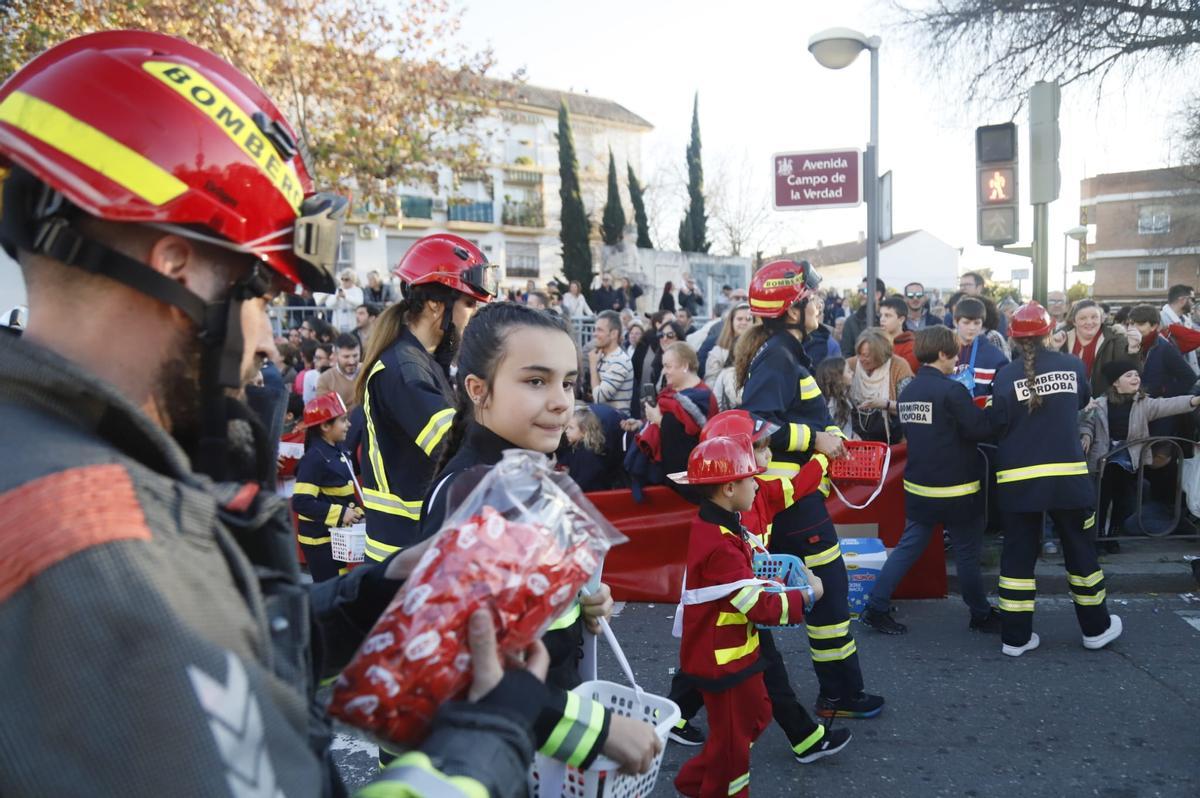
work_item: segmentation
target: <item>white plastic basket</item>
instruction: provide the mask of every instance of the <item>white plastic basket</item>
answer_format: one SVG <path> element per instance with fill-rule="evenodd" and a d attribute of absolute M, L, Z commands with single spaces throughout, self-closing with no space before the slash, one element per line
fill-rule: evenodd
<path fill-rule="evenodd" d="M 666 746 L 668 733 L 681 717 L 680 708 L 669 699 L 644 692 L 637 684 L 628 662 L 607 623 L 602 621 L 603 632 L 632 687 L 601 680 L 586 681 L 571 691 L 599 702 L 615 714 L 642 719 L 654 726 L 662 746 L 649 771 L 641 775 L 620 774 L 618 764 L 600 755 L 587 770 L 580 770 L 538 753 L 530 773 L 529 784 L 531 798 L 643 798 L 651 794 L 656 782 Z"/>
<path fill-rule="evenodd" d="M 332 558 L 337 561 L 352 563 L 364 562 L 365 553 L 366 531 L 365 524 L 358 524 L 352 527 L 336 527 L 330 529 Z"/>

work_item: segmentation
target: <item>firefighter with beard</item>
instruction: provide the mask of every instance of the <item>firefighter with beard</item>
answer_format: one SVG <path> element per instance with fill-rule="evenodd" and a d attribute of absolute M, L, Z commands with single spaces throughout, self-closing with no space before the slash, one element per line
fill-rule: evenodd
<path fill-rule="evenodd" d="M 416 241 L 393 271 L 402 281 L 402 300 L 379 315 L 356 385 L 357 400 L 365 412 L 365 434 L 360 460 L 367 526 L 366 557 L 379 562 L 420 540 L 420 514 L 423 498 L 434 476 L 441 445 L 452 424 L 456 402 L 449 380 L 449 367 L 457 350 L 459 338 L 479 303 L 487 303 L 495 294 L 495 271 L 478 248 L 465 239 L 451 234 L 434 234 Z"/>
<path fill-rule="evenodd" d="M 0 244 L 20 262 L 31 309 L 25 337 L 0 345 L 0 421 L 13 456 L 0 476 L 0 637 L 24 642 L 0 648 L 0 701 L 5 729 L 0 738 L 0 795 L 202 796 L 231 795 L 345 796 L 331 753 L 332 731 L 315 699 L 316 686 L 341 670 L 415 564 L 416 550 L 311 587 L 301 581 L 287 501 L 264 489 L 275 442 L 240 398 L 272 342 L 266 310 L 270 297 L 299 285 L 330 291 L 345 200 L 316 193 L 291 127 L 260 87 L 216 55 L 172 37 L 143 31 L 107 31 L 74 38 L 39 55 L 0 86 Z M 442 706 L 428 739 L 367 788 L 370 796 L 523 795 L 532 754 L 531 716 L 548 660 L 544 650 L 528 652 L 527 669 L 503 673 L 489 613 L 471 618 L 473 684 L 467 701 Z M 250 446 L 255 474 L 229 452 Z"/>
<path fill-rule="evenodd" d="M 749 338 L 738 345 L 737 380 L 743 387 L 742 409 L 777 426 L 770 439 L 775 468 L 804 466 L 817 452 L 831 459 L 845 454 L 842 433 L 833 421 L 811 370 L 811 363 L 802 346 L 805 335 L 819 326 L 819 306 L 811 301 L 821 280 L 807 261 L 778 260 L 764 265 L 753 277 L 749 291 L 751 312 L 764 322 L 746 333 Z M 848 602 L 848 579 L 836 531 L 824 504 L 830 490 L 828 478 L 824 476 L 819 490 L 801 497 L 774 517 L 771 528 L 770 551 L 798 556 L 825 583 L 825 596 L 806 613 L 811 656 L 820 687 L 816 710 L 820 717 L 870 718 L 881 713 L 885 699 L 865 692 L 855 642 L 851 635 Z"/>

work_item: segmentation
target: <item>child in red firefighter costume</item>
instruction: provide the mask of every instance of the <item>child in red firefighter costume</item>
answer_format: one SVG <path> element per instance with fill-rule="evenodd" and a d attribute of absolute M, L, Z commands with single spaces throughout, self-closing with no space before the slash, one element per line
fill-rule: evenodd
<path fill-rule="evenodd" d="M 770 593 L 754 579 L 749 533 L 741 524 L 739 513 L 751 508 L 757 488 L 755 477 L 764 470 L 756 461 L 749 436 L 739 435 L 732 437 L 714 437 L 699 444 L 689 456 L 687 473 L 670 475 L 674 481 L 695 486 L 706 495 L 690 531 L 680 654 L 681 672 L 700 689 L 708 715 L 710 734 L 700 754 L 683 765 L 674 783 L 679 793 L 695 798 L 749 795 L 750 747 L 769 722 L 772 708 L 762 674 L 769 662 L 759 655 L 760 634 L 756 626 L 796 623 L 823 592 L 819 577 L 803 588 Z M 692 603 L 687 594 L 693 591 L 711 592 Z"/>
<path fill-rule="evenodd" d="M 314 582 L 321 582 L 332 578 L 345 568 L 332 559 L 330 528 L 352 525 L 362 520 L 363 514 L 348 457 L 340 445 L 346 438 L 350 424 L 345 405 L 337 392 L 317 397 L 305 406 L 301 429 L 306 430 L 305 451 L 296 468 L 296 481 L 292 498 L 292 507 L 298 518 L 298 537 Z"/>
<path fill-rule="evenodd" d="M 749 355 L 736 363 L 738 381 L 743 387 L 742 409 L 779 427 L 770 437 L 775 468 L 804 466 L 819 453 L 830 459 L 845 454 L 842 433 L 831 417 L 810 368 L 810 361 L 802 345 L 805 336 L 819 326 L 819 305 L 808 301 L 821 281 L 809 263 L 780 260 L 765 265 L 752 277 L 750 292 L 751 312 L 763 319 L 763 324 L 745 333 L 749 338 L 738 347 Z M 884 698 L 865 692 L 855 644 L 849 630 L 848 579 L 834 526 L 824 504 L 830 486 L 823 478 L 819 491 L 795 498 L 793 503 L 774 517 L 770 527 L 770 550 L 797 556 L 825 583 L 826 597 L 808 613 L 807 629 L 813 666 L 820 684 L 816 713 L 823 717 L 873 718 L 883 710 Z"/>
<path fill-rule="evenodd" d="M 742 525 L 756 538 L 749 538 L 753 548 L 760 549 L 766 546 L 769 539 L 771 518 L 791 505 L 798 498 L 817 491 L 824 476 L 827 463 L 823 455 L 818 455 L 803 466 L 790 463 L 771 464 L 770 437 L 776 430 L 775 425 L 753 417 L 743 410 L 729 410 L 714 416 L 701 431 L 701 440 L 742 435 L 751 439 L 757 464 L 764 471 L 756 476 L 757 489 L 752 506 L 741 514 Z M 852 736 L 849 730 L 818 725 L 799 702 L 791 685 L 786 667 L 769 631 L 760 629 L 760 656 L 767 663 L 764 678 L 775 721 L 785 732 L 797 761 L 805 765 L 837 753 L 847 745 Z M 681 719 L 671 733 L 671 739 L 684 744 L 700 744 L 703 739 L 700 732 L 689 723 L 703 705 L 700 694 L 683 675 L 677 674 L 672 681 L 670 698 L 681 707 Z"/>

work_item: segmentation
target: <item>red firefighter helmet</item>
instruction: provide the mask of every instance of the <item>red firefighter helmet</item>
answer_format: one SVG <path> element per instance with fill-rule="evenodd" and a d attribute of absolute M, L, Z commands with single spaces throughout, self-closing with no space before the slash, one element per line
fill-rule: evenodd
<path fill-rule="evenodd" d="M 705 441 L 711 438 L 744 435 L 748 437 L 755 443 L 771 435 L 780 428 L 777 425 L 765 420 L 754 417 L 747 411 L 738 409 L 722 412 L 712 417 L 704 426 L 701 431 L 700 440 Z"/>
<path fill-rule="evenodd" d="M 672 473 L 669 478 L 680 484 L 715 484 L 731 482 L 762 473 L 765 469 L 758 466 L 754 454 L 750 437 L 743 434 L 713 437 L 698 444 L 689 455 L 687 472 Z"/>
<path fill-rule="evenodd" d="M 279 110 L 255 83 L 216 55 L 177 38 L 145 31 L 107 31 L 77 37 L 39 54 L 0 87 L 0 178 L 14 164 L 88 214 L 109 221 L 142 223 L 251 255 L 288 280 L 318 290 L 332 290 L 344 198 L 329 194 L 314 195 L 310 173 L 298 150 L 294 132 Z M 12 246 L 11 227 L 4 235 L 6 245 Z"/>
<path fill-rule="evenodd" d="M 1033 299 L 1023 305 L 1014 312 L 1010 324 L 1010 335 L 1014 338 L 1040 338 L 1050 333 L 1054 326 L 1054 320 L 1045 308 Z"/>
<path fill-rule="evenodd" d="M 304 406 L 303 422 L 295 427 L 297 431 L 310 428 L 346 415 L 347 409 L 339 394 L 331 392 L 315 398 Z"/>
<path fill-rule="evenodd" d="M 489 302 L 496 294 L 495 268 L 475 245 L 463 238 L 451 234 L 439 233 L 419 239 L 404 255 L 393 271 L 407 287 L 425 284 L 441 284 L 482 302 Z"/>
<path fill-rule="evenodd" d="M 792 305 L 801 301 L 818 289 L 821 279 L 808 261 L 777 260 L 764 265 L 753 276 L 749 290 L 749 301 L 752 314 L 760 317 L 775 318 L 783 316 Z"/>

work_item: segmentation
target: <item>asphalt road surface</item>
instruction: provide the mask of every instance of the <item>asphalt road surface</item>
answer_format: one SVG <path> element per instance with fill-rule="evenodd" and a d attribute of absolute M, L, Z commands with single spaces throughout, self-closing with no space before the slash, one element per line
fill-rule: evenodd
<path fill-rule="evenodd" d="M 1069 597 L 1039 598 L 1035 627 L 1042 639 L 1041 648 L 1015 659 L 1001 655 L 999 638 L 967 631 L 967 612 L 957 599 L 899 602 L 897 618 L 910 627 L 909 635 L 889 638 L 854 624 L 868 689 L 888 698 L 884 713 L 874 720 L 844 721 L 855 737 L 841 754 L 807 766 L 795 763 L 783 733 L 773 725 L 753 747 L 751 793 L 761 796 L 797 796 L 1025 798 L 1091 796 L 1103 798 L 1200 797 L 1200 596 L 1186 594 L 1110 597 L 1110 610 L 1122 616 L 1126 633 L 1108 649 L 1097 652 L 1083 650 Z M 677 654 L 677 642 L 670 636 L 672 605 L 621 605 L 613 626 L 644 689 L 665 695 Z M 802 700 L 815 700 L 816 687 L 803 630 L 775 634 Z M 346 779 L 358 787 L 374 773 L 374 747 L 343 734 L 336 757 Z M 653 796 L 675 796 L 671 781 L 684 761 L 699 750 L 670 743 Z M 600 677 L 621 682 L 620 671 L 601 643 Z"/>

